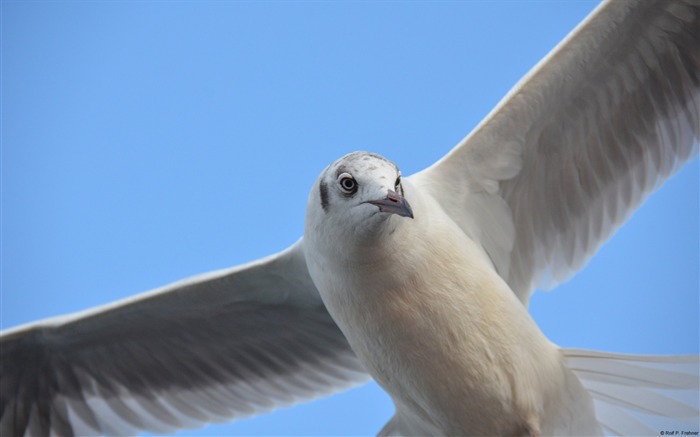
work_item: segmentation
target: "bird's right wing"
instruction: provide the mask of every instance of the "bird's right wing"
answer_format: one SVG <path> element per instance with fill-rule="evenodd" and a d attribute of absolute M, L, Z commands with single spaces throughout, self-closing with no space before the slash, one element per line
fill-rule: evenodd
<path fill-rule="evenodd" d="M 252 263 L 195 277 L 115 303 L 71 315 L 49 319 L 3 332 L 0 337 L 0 436 L 42 435 L 132 434 L 142 430 L 164 433 L 209 422 L 253 415 L 332 392 L 370 379 L 325 308 L 308 273 L 301 240 L 285 251 Z"/>

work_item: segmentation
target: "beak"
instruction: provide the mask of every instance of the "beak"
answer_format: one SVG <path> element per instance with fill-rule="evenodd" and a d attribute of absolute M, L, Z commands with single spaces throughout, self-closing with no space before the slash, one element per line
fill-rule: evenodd
<path fill-rule="evenodd" d="M 414 218 L 411 207 L 404 197 L 392 190 L 388 190 L 387 196 L 383 199 L 379 200 L 375 200 L 364 202 L 377 206 L 381 212 L 396 214 L 400 216 Z"/>

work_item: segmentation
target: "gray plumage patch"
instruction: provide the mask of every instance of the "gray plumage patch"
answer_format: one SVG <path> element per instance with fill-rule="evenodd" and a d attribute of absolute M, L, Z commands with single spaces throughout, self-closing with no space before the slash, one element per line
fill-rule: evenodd
<path fill-rule="evenodd" d="M 353 152 L 340 159 L 351 164 L 357 161 L 367 161 L 373 158 L 383 161 L 391 165 L 396 168 L 396 166 L 393 162 L 382 156 L 371 152 L 357 151 L 359 152 Z"/>
<path fill-rule="evenodd" d="M 342 165 L 340 165 L 336 170 L 335 174 L 336 180 L 341 174 L 345 173 L 349 173 L 350 171 L 346 166 Z"/>
<path fill-rule="evenodd" d="M 323 209 L 326 213 L 328 208 L 329 202 L 328 193 L 328 189 L 327 185 L 325 181 L 321 181 L 319 187 L 320 197 L 322 209 Z"/>

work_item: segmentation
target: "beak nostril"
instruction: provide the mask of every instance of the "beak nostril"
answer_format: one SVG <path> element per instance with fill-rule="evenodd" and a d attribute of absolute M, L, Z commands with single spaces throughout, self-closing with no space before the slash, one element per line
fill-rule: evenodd
<path fill-rule="evenodd" d="M 401 195 L 392 190 L 387 190 L 387 195 L 381 200 L 371 200 L 362 203 L 368 203 L 377 206 L 381 212 L 384 212 L 398 215 L 404 217 L 414 218 L 413 213 L 409 204 Z"/>
<path fill-rule="evenodd" d="M 386 199 L 394 203 L 399 203 L 401 199 L 399 195 L 395 192 L 392 190 L 388 190 L 387 196 Z"/>

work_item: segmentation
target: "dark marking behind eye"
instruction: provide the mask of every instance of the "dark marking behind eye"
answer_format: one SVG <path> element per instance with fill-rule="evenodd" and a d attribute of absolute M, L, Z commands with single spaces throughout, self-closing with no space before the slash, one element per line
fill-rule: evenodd
<path fill-rule="evenodd" d="M 323 182 L 320 182 L 319 190 L 320 194 L 321 205 L 324 212 L 327 212 L 329 203 L 328 194 L 328 188 L 326 183 L 322 181 Z"/>

